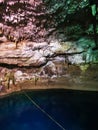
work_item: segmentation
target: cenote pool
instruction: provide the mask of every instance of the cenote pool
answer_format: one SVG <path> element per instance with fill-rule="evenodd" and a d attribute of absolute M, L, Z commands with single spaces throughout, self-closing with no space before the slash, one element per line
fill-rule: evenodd
<path fill-rule="evenodd" d="M 66 90 L 62 90 L 58 89 L 59 90 L 40 90 L 26 91 L 26 94 L 44 110 L 51 117 L 66 130 L 98 130 L 98 93 L 96 92 L 90 92 Z M 29 100 L 25 95 L 25 94 L 21 92 L 19 93 L 13 94 L 9 96 L 0 99 L 0 130 L 61 130 L 63 129 L 52 120 Z"/>

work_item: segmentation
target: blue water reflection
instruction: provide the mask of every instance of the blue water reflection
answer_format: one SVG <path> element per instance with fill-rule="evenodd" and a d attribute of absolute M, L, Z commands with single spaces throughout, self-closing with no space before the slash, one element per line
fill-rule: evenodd
<path fill-rule="evenodd" d="M 97 120 L 98 116 L 98 93 L 96 92 L 85 92 L 66 90 L 42 90 L 40 91 L 27 91 L 26 93 L 49 114 L 67 130 L 98 130 L 98 124 Z M 61 130 L 61 128 L 57 125 L 44 114 L 35 106 L 31 102 L 23 93 L 17 93 L 19 94 L 14 94 L 4 98 L 0 99 L 0 130 Z"/>

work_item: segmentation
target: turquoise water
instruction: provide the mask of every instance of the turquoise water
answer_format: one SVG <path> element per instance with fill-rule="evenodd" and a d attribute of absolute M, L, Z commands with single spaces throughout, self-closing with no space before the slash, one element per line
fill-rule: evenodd
<path fill-rule="evenodd" d="M 42 90 L 40 91 L 27 91 L 26 93 L 43 109 L 54 119 L 62 126 L 67 130 L 98 130 L 98 93 L 96 92 L 84 92 L 80 91 L 62 90 Z M 6 97 L 1 99 L 0 100 L 0 130 L 62 130 L 59 126 L 48 117 L 33 104 L 32 103 L 23 93 L 18 93 Z"/>

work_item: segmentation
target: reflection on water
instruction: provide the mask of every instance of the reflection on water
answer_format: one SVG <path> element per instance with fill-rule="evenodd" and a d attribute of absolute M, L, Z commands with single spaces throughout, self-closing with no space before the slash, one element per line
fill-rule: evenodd
<path fill-rule="evenodd" d="M 98 93 L 96 92 L 88 92 L 65 90 L 43 90 L 39 91 L 27 91 L 27 94 L 49 114 L 57 121 L 67 130 L 98 130 L 98 125 L 97 121 L 98 113 Z M 33 104 L 28 99 L 23 93 L 18 93 L 20 94 L 14 94 L 10 96 L 0 99 L 0 130 L 60 130 L 62 129 L 58 126 L 44 114 Z"/>

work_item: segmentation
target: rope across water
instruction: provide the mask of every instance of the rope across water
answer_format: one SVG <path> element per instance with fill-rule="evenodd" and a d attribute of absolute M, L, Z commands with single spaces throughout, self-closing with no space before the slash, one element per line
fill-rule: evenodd
<path fill-rule="evenodd" d="M 27 93 L 23 91 L 24 95 L 30 100 L 30 103 L 31 101 L 34 105 L 35 106 L 43 113 L 51 120 L 58 126 L 63 130 L 67 130 L 58 122 L 51 116 L 43 109 L 32 99 L 31 98 Z"/>

